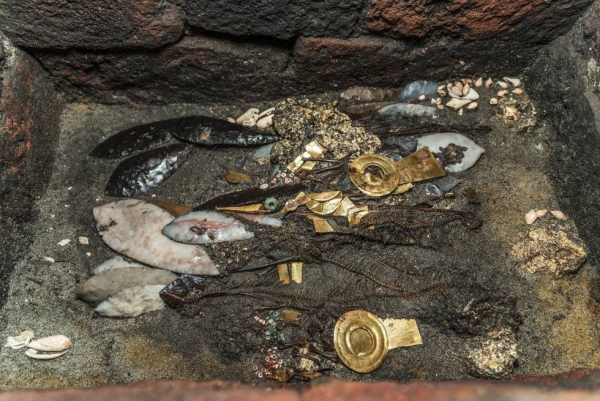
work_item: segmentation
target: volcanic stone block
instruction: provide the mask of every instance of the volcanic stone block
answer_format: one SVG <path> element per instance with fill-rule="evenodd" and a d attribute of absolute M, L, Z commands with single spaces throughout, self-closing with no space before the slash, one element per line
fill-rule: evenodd
<path fill-rule="evenodd" d="M 281 89 L 281 82 L 273 83 L 279 73 L 285 69 L 288 57 L 288 50 L 272 46 L 252 43 L 238 43 L 228 40 L 196 36 L 183 38 L 180 42 L 157 51 L 144 51 L 123 53 L 78 51 L 48 52 L 36 51 L 37 57 L 55 78 L 59 89 L 68 94 L 71 101 L 89 98 L 105 103 L 119 103 L 132 101 L 146 103 L 189 102 L 255 100 L 272 97 Z"/>
<path fill-rule="evenodd" d="M 543 43 L 548 42 L 570 29 L 574 21 L 593 0 L 560 0 L 556 1 L 538 0 L 516 0 L 509 3 L 501 0 L 462 0 L 440 1 L 416 0 L 372 0 L 372 8 L 369 13 L 367 25 L 370 31 L 393 37 L 403 37 L 450 36 L 472 40 L 493 38 L 491 37 L 518 38 L 519 42 Z"/>
<path fill-rule="evenodd" d="M 238 35 L 256 35 L 269 36 L 281 39 L 289 39 L 299 35 L 317 36 L 346 37 L 350 35 L 358 21 L 364 0 L 294 0 L 249 0 L 245 1 L 231 0 L 187 0 L 186 9 L 190 25 L 207 30 Z"/>
<path fill-rule="evenodd" d="M 29 48 L 64 49 L 68 48 L 107 49 L 156 48 L 176 41 L 181 37 L 184 27 L 180 8 L 166 1 L 156 0 L 57 0 L 53 1 L 41 0 L 0 0 L 0 18 L 3 32 L 18 46 Z"/>

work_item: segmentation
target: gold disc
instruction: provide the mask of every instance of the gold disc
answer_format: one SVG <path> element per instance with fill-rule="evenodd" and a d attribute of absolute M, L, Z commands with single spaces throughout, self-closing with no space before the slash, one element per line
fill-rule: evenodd
<path fill-rule="evenodd" d="M 395 190 L 398 185 L 400 178 L 397 171 L 396 166 L 391 160 L 384 156 L 373 154 L 365 154 L 352 161 L 349 165 L 349 173 L 350 179 L 357 188 L 362 192 L 368 195 L 375 196 L 383 196 L 388 194 Z M 371 166 L 381 170 L 381 177 L 366 171 Z"/>
<path fill-rule="evenodd" d="M 354 310 L 346 313 L 339 318 L 336 324 L 334 335 L 334 344 L 339 357 L 348 368 L 360 373 L 368 373 L 377 369 L 383 362 L 387 355 L 389 342 L 388 341 L 387 333 L 383 324 L 378 317 L 368 312 L 360 310 Z"/>

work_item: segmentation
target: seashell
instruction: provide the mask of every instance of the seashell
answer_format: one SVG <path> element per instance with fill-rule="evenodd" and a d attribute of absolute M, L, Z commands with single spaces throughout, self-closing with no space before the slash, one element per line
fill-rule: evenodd
<path fill-rule="evenodd" d="M 262 112 L 259 115 L 258 113 L 257 119 L 261 119 L 263 117 L 267 116 L 272 115 L 275 109 L 274 107 L 267 109 Z"/>
<path fill-rule="evenodd" d="M 45 351 L 49 352 L 54 351 L 61 351 L 66 350 L 70 348 L 72 344 L 71 340 L 67 337 L 63 335 L 55 335 L 36 340 L 29 343 L 26 347 L 39 351 Z"/>
<path fill-rule="evenodd" d="M 468 99 L 464 99 L 452 98 L 447 104 L 446 102 L 446 106 L 451 108 L 455 110 L 458 110 L 463 107 L 472 102 Z"/>
<path fill-rule="evenodd" d="M 244 113 L 239 117 L 237 118 L 235 122 L 239 124 L 250 127 L 253 127 L 256 123 L 258 116 L 260 110 L 257 108 L 250 108 Z"/>
<path fill-rule="evenodd" d="M 465 99 L 474 100 L 478 100 L 480 96 L 479 96 L 478 92 L 471 88 L 469 92 L 462 98 Z"/>
<path fill-rule="evenodd" d="M 562 211 L 554 210 L 556 211 L 551 211 L 552 216 L 559 220 L 567 220 L 567 218 L 565 215 Z"/>
<path fill-rule="evenodd" d="M 485 85 L 487 87 L 491 87 L 493 83 L 493 82 L 492 78 L 488 78 L 488 80 L 486 80 Z"/>
<path fill-rule="evenodd" d="M 461 82 L 464 84 L 468 84 L 470 85 L 474 82 L 471 79 L 467 78 L 463 78 L 462 80 L 461 78 Z"/>
<path fill-rule="evenodd" d="M 22 331 L 19 335 L 12 337 L 8 337 L 3 347 L 9 347 L 13 349 L 19 349 L 24 347 L 28 345 L 34 337 L 34 333 L 26 330 L 27 331 Z"/>
<path fill-rule="evenodd" d="M 505 95 L 509 92 L 506 90 L 502 90 L 498 92 L 497 95 L 498 97 L 502 97 L 507 96 Z"/>
<path fill-rule="evenodd" d="M 470 85 L 467 83 L 463 86 L 462 93 L 462 97 L 467 96 L 469 93 L 471 89 Z"/>
<path fill-rule="evenodd" d="M 471 103 L 466 106 L 468 110 L 474 110 L 478 107 L 478 103 L 477 102 L 473 102 Z"/>
<path fill-rule="evenodd" d="M 257 121 L 256 126 L 256 127 L 260 129 L 264 129 L 267 128 L 273 124 L 273 115 L 268 115 L 264 117 Z"/>
<path fill-rule="evenodd" d="M 55 359 L 63 355 L 67 352 L 67 350 L 61 351 L 63 352 L 53 353 L 39 353 L 37 350 L 33 349 L 28 349 L 25 353 L 27 356 L 33 359 L 42 360 L 48 360 Z"/>
<path fill-rule="evenodd" d="M 503 89 L 507 89 L 508 87 L 508 83 L 502 81 L 498 81 L 497 84 Z"/>
<path fill-rule="evenodd" d="M 525 222 L 529 225 L 533 224 L 536 220 L 537 220 L 538 216 L 536 211 L 532 209 L 525 215 Z"/>
<path fill-rule="evenodd" d="M 481 87 L 483 84 L 483 79 L 484 78 L 480 77 L 475 81 L 474 86 L 477 87 Z"/>
<path fill-rule="evenodd" d="M 522 95 L 524 92 L 525 91 L 521 88 L 516 88 L 510 92 L 513 94 L 518 95 Z"/>
<path fill-rule="evenodd" d="M 455 85 L 450 86 L 450 92 L 448 92 L 452 95 L 453 94 L 460 97 L 461 95 L 462 97 L 463 86 L 462 82 L 458 81 L 457 81 L 453 84 Z"/>
<path fill-rule="evenodd" d="M 503 80 L 509 83 L 515 87 L 517 87 L 520 85 L 521 81 L 521 80 L 517 78 L 503 77 Z"/>
<path fill-rule="evenodd" d="M 548 211 L 547 209 L 544 209 L 540 210 L 536 210 L 536 214 L 538 218 L 544 217 L 547 213 Z"/>
<path fill-rule="evenodd" d="M 493 105 L 499 104 L 498 103 L 498 99 L 496 98 L 491 98 L 490 100 L 490 104 Z"/>

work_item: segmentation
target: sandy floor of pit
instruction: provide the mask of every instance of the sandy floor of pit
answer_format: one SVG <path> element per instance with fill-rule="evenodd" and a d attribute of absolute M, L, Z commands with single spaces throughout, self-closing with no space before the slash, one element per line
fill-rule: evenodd
<path fill-rule="evenodd" d="M 98 318 L 91 306 L 74 297 L 75 286 L 90 276 L 91 269 L 114 254 L 97 235 L 91 215 L 91 208 L 111 200 L 103 196 L 103 188 L 117 162 L 90 158 L 86 155 L 105 137 L 129 126 L 154 120 L 194 114 L 238 115 L 247 107 L 211 108 L 192 105 L 135 108 L 74 104 L 65 109 L 52 178 L 46 193 L 37 203 L 41 217 L 35 224 L 35 238 L 29 251 L 17 265 L 11 281 L 8 301 L 0 312 L 0 340 L 27 329 L 35 332 L 37 337 L 63 333 L 72 339 L 73 347 L 64 357 L 50 361 L 35 361 L 27 358 L 22 351 L 0 348 L 0 389 L 33 388 L 84 387 L 152 379 L 184 379 L 204 380 L 216 378 L 260 382 L 251 367 L 264 356 L 264 351 L 231 359 L 214 343 L 215 330 L 235 318 L 226 305 L 193 318 L 184 318 L 170 308 L 131 319 Z M 527 133 L 520 133 L 500 119 L 495 108 L 482 102 L 479 111 L 460 117 L 451 112 L 437 121 L 478 122 L 494 126 L 492 133 L 470 137 L 487 150 L 486 154 L 470 171 L 455 175 L 463 181 L 458 189 L 474 187 L 482 199 L 480 215 L 484 220 L 484 226 L 470 236 L 462 236 L 448 254 L 432 256 L 430 260 L 443 265 L 447 259 L 463 264 L 482 284 L 489 283 L 518 298 L 517 307 L 524 320 L 518 333 L 518 361 L 514 374 L 548 374 L 599 365 L 597 317 L 588 296 L 589 266 L 584 266 L 578 274 L 558 279 L 544 273 L 529 274 L 515 264 L 510 254 L 517 237 L 530 229 L 524 222 L 523 215 L 532 208 L 557 209 L 558 205 L 545 166 L 553 143 L 541 122 Z M 454 379 L 467 377 L 464 342 L 459 338 L 420 324 L 424 346 L 391 351 L 384 365 L 371 375 L 357 375 L 339 364 L 330 374 L 335 377 L 358 380 Z M 226 170 L 246 168 L 268 174 L 269 167 L 252 167 L 251 150 L 237 149 L 216 150 L 198 149 L 185 166 L 162 186 L 144 197 L 169 200 L 193 205 L 216 194 L 235 189 L 223 180 Z M 89 237 L 89 245 L 78 244 L 79 236 Z M 62 248 L 57 243 L 68 238 L 70 243 Z M 45 262 L 42 257 L 52 257 L 57 263 Z M 402 311 L 390 311 L 390 316 L 402 315 Z"/>

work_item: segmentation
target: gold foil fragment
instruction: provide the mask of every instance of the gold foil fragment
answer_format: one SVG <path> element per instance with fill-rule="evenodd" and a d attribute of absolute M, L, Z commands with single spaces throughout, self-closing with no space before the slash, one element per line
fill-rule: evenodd
<path fill-rule="evenodd" d="M 256 214 L 263 214 L 270 213 L 270 211 L 263 208 L 263 203 L 257 203 L 259 204 L 254 204 L 242 206 L 219 207 L 216 207 L 216 210 L 225 211 L 241 212 L 245 213 Z"/>
<path fill-rule="evenodd" d="M 291 280 L 299 284 L 302 283 L 303 263 L 304 262 L 291 262 L 290 265 L 291 276 Z"/>
<path fill-rule="evenodd" d="M 393 193 L 395 195 L 397 195 L 402 194 L 407 192 L 415 186 L 411 183 L 407 183 L 405 184 L 399 185 Z"/>
<path fill-rule="evenodd" d="M 304 192 L 301 192 L 297 194 L 297 196 L 293 199 L 291 199 L 287 201 L 281 211 L 282 215 L 288 212 L 295 211 L 299 206 L 303 205 L 307 202 L 309 201 L 309 200 Z"/>
<path fill-rule="evenodd" d="M 307 195 L 307 198 L 310 200 L 304 205 L 311 211 L 319 215 L 325 215 L 332 214 L 338 207 L 342 201 L 342 191 L 332 191 L 334 192 L 315 193 Z"/>
<path fill-rule="evenodd" d="M 349 368 L 360 373 L 368 373 L 377 369 L 383 362 L 387 356 L 389 345 L 386 329 L 380 319 L 376 316 L 368 312 L 360 310 L 355 310 L 344 314 L 337 321 L 334 332 L 334 345 L 338 355 L 344 364 Z"/>
<path fill-rule="evenodd" d="M 395 163 L 399 178 L 399 185 L 421 181 L 443 176 L 447 173 L 437 161 L 427 146 L 408 156 Z"/>
<path fill-rule="evenodd" d="M 415 319 L 384 319 L 382 322 L 387 332 L 389 343 L 389 349 L 419 345 L 422 345 L 422 339 Z"/>
<path fill-rule="evenodd" d="M 349 165 L 349 176 L 354 185 L 362 192 L 371 196 L 383 196 L 389 194 L 398 186 L 399 178 L 395 164 L 388 158 L 380 155 L 372 154 L 365 154 L 352 161 Z M 373 172 L 368 171 L 373 170 Z"/>
<path fill-rule="evenodd" d="M 317 141 L 312 141 L 305 146 L 305 152 L 300 155 L 286 167 L 293 173 L 299 170 L 309 171 L 313 169 L 316 163 L 312 161 L 307 161 L 304 159 L 315 158 L 320 158 L 326 153 L 326 149 L 321 146 Z"/>
<path fill-rule="evenodd" d="M 290 283 L 290 279 L 288 271 L 288 265 L 286 264 L 281 264 L 277 265 L 279 280 L 285 285 L 289 285 Z"/>
<path fill-rule="evenodd" d="M 300 317 L 301 313 L 297 311 L 289 309 L 284 309 L 281 313 L 281 315 L 280 320 L 286 322 L 293 322 L 297 321 Z"/>
<path fill-rule="evenodd" d="M 352 228 L 358 225 L 361 221 L 363 217 L 369 214 L 368 206 L 366 205 L 361 205 L 363 206 L 356 207 L 349 210 L 348 215 L 349 228 Z"/>
<path fill-rule="evenodd" d="M 228 183 L 233 184 L 237 184 L 241 182 L 244 182 L 250 184 L 252 183 L 252 177 L 244 173 L 239 172 L 231 169 L 230 170 L 229 168 L 228 173 L 225 177 L 225 179 Z"/>
<path fill-rule="evenodd" d="M 327 220 L 316 216 L 310 215 L 306 217 L 313 221 L 315 233 L 330 233 L 335 231 L 327 221 Z"/>
<path fill-rule="evenodd" d="M 348 213 L 351 209 L 356 207 L 353 202 L 348 198 L 350 197 L 344 197 L 337 209 L 335 210 L 334 215 L 335 216 L 340 216 L 344 217 L 348 216 Z"/>

